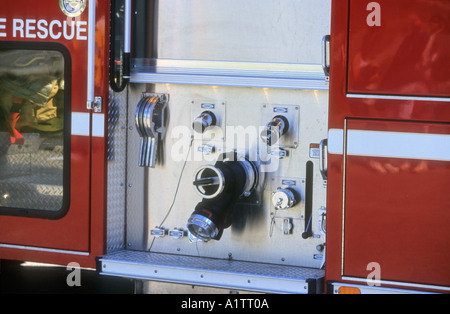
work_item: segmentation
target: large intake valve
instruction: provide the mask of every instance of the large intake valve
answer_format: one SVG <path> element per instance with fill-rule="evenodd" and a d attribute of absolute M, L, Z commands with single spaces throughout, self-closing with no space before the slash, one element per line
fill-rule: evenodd
<path fill-rule="evenodd" d="M 258 172 L 256 166 L 251 162 L 245 159 L 237 160 L 237 155 L 233 154 L 233 159 L 225 159 L 217 161 L 215 165 L 206 165 L 199 168 L 194 177 L 193 185 L 197 193 L 203 197 L 202 201 L 196 206 L 187 223 L 187 227 L 191 236 L 197 240 L 207 242 L 212 239 L 216 240 L 220 240 L 223 230 L 231 226 L 232 222 L 232 215 L 235 202 L 244 197 L 250 196 L 258 181 Z"/>

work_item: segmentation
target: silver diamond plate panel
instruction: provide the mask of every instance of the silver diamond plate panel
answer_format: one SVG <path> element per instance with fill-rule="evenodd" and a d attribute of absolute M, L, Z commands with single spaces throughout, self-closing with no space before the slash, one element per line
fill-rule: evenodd
<path fill-rule="evenodd" d="M 119 93 L 110 92 L 110 96 L 108 110 L 108 140 L 107 153 L 108 163 L 107 218 L 107 252 L 111 252 L 123 248 L 125 239 L 125 217 L 126 195 L 126 169 L 127 155 L 126 151 L 127 141 L 127 91 Z"/>
<path fill-rule="evenodd" d="M 61 137 L 42 136 L 37 133 L 24 133 L 25 145 L 12 145 L 9 141 L 9 135 L 3 132 L 0 135 L 0 169 L 0 196 L 1 194 L 0 206 L 51 211 L 55 211 L 60 210 L 63 202 L 63 142 Z"/>
<path fill-rule="evenodd" d="M 147 92 L 147 86 L 133 84 L 129 86 L 128 105 L 128 121 L 130 121 L 128 128 L 127 147 L 127 157 L 128 161 L 127 166 L 127 202 L 126 206 L 127 210 L 126 241 L 127 248 L 136 250 L 140 249 L 145 250 L 147 240 L 146 233 L 147 227 L 145 207 L 149 197 L 153 197 L 153 193 L 148 193 L 145 181 L 149 173 L 147 168 L 138 166 L 140 138 L 135 126 L 135 113 L 137 105 L 142 97 L 142 92 Z"/>

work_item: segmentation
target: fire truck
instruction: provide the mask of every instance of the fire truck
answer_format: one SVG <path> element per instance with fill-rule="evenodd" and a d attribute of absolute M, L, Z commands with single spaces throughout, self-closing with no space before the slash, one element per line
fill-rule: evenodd
<path fill-rule="evenodd" d="M 144 293 L 190 291 L 286 293 L 292 294 L 353 293 L 450 293 L 450 192 L 450 2 L 446 0 L 187 0 L 24 0 L 1 3 L 0 22 L 0 259 L 63 265 L 74 263 L 108 277 L 132 278 Z"/>

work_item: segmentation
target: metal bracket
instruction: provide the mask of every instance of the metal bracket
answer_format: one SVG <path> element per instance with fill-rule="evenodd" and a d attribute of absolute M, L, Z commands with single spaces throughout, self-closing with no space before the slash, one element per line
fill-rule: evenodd
<path fill-rule="evenodd" d="M 283 218 L 283 233 L 284 235 L 288 235 L 292 234 L 292 230 L 294 226 L 293 225 L 293 219 L 288 217 L 284 217 L 286 218 Z"/>
<path fill-rule="evenodd" d="M 97 95 L 94 99 L 93 108 L 94 112 L 99 113 L 103 112 L 102 111 L 102 104 L 103 102 L 102 97 L 98 96 Z"/>
<path fill-rule="evenodd" d="M 94 97 L 94 102 L 87 102 L 87 109 L 90 110 L 94 110 L 95 113 L 101 113 L 102 111 L 102 105 L 103 101 L 101 96 L 98 96 Z"/>
<path fill-rule="evenodd" d="M 163 227 L 158 227 L 158 226 L 154 229 L 150 230 L 150 235 L 156 237 L 156 238 L 160 238 L 164 237 L 169 234 L 169 230 Z"/>

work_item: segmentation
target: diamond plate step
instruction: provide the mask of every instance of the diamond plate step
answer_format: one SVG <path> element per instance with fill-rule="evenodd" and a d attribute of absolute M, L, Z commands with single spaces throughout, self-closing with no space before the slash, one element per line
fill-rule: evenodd
<path fill-rule="evenodd" d="M 177 283 L 233 289 L 254 291 L 270 293 L 277 293 L 314 294 L 323 292 L 324 270 L 291 266 L 269 264 L 198 257 L 168 254 L 152 253 L 139 251 L 123 250 L 107 254 L 98 259 L 97 269 L 102 275 L 107 275 L 147 280 Z"/>

